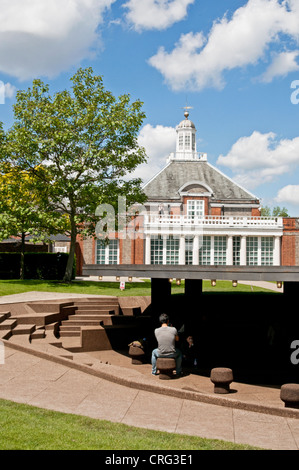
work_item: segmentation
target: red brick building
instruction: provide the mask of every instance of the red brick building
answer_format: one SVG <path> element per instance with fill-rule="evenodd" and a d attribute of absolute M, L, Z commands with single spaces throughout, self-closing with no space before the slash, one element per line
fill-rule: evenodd
<path fill-rule="evenodd" d="M 133 219 L 128 227 L 117 234 L 111 234 L 110 244 L 105 244 L 99 239 L 78 240 L 77 252 L 78 274 L 82 272 L 83 264 L 160 264 L 261 266 L 298 265 L 299 257 L 299 218 L 261 217 L 261 204 L 259 198 L 239 185 L 208 162 L 207 155 L 196 151 L 196 128 L 186 111 L 185 118 L 177 127 L 177 136 L 176 151 L 168 157 L 165 167 L 143 187 L 148 200 L 139 210 L 139 216 Z"/>

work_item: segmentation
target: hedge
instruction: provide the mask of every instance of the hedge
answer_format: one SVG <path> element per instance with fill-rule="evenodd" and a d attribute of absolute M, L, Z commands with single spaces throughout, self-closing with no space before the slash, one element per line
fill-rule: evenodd
<path fill-rule="evenodd" d="M 55 280 L 62 280 L 64 276 L 68 257 L 68 253 L 24 253 L 24 279 Z M 20 279 L 20 275 L 21 253 L 8 253 L 0 253 L 0 279 Z M 74 260 L 73 279 L 75 276 L 75 269 L 76 263 Z"/>

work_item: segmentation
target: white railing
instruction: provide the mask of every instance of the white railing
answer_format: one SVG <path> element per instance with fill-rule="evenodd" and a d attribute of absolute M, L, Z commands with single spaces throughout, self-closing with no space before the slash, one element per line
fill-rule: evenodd
<path fill-rule="evenodd" d="M 172 153 L 168 156 L 168 161 L 178 160 L 197 161 L 195 160 L 207 161 L 207 154 L 193 151 L 184 151 L 180 152 Z"/>
<path fill-rule="evenodd" d="M 173 227 L 178 226 L 211 226 L 234 227 L 262 227 L 283 228 L 283 221 L 282 217 L 255 217 L 233 216 L 218 216 L 192 217 L 184 215 L 170 215 L 146 214 L 144 220 L 145 226 L 169 226 Z"/>

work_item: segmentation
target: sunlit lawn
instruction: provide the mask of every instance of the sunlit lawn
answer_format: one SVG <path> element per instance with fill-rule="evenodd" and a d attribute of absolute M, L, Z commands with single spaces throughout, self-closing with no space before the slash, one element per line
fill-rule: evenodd
<path fill-rule="evenodd" d="M 76 415 L 46 410 L 23 404 L 19 404 L 4 400 L 0 400 L 0 450 L 156 450 L 160 451 L 167 450 L 250 450 L 254 448 L 246 445 L 239 445 L 223 441 L 144 429 Z"/>
<path fill-rule="evenodd" d="M 0 280 L 0 296 L 24 293 L 25 292 L 36 291 L 78 294 L 93 295 L 126 296 L 151 296 L 151 280 L 145 280 L 142 282 L 126 282 L 124 291 L 120 290 L 120 286 L 119 282 L 89 281 L 80 281 L 76 280 L 70 283 L 65 283 L 57 281 L 27 280 Z M 238 293 L 245 292 L 271 292 L 258 287 L 239 284 L 237 288 L 232 287 L 232 283 L 228 281 L 217 281 L 216 287 L 212 287 L 210 281 L 203 281 L 203 291 L 216 293 L 219 292 L 234 292 Z M 174 281 L 172 285 L 172 293 L 177 294 L 184 293 L 184 280 L 179 287 Z"/>

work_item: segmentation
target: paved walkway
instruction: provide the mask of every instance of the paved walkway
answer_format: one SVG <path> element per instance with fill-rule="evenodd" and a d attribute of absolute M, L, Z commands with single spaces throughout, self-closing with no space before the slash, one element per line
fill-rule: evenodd
<path fill-rule="evenodd" d="M 61 349 L 59 355 L 52 354 L 57 348 L 38 340 L 29 342 L 15 335 L 12 341 L 3 341 L 5 354 L 4 364 L 0 364 L 0 398 L 58 411 L 77 414 L 145 428 L 222 440 L 274 450 L 299 450 L 299 410 L 287 410 L 281 401 L 279 388 L 247 385 L 233 382 L 231 386 L 232 393 L 228 395 L 215 395 L 209 378 L 193 374 L 171 381 L 164 381 L 150 374 L 151 365 L 134 366 L 128 357 L 113 351 L 105 351 L 73 355 Z"/>
<path fill-rule="evenodd" d="M 116 383 L 86 372 L 63 363 L 59 363 L 7 347 L 5 351 L 5 364 L 0 365 L 0 398 L 28 404 L 47 409 L 87 416 L 93 418 L 107 420 L 145 428 L 217 439 L 275 450 L 299 450 L 299 419 L 258 412 L 249 409 L 220 405 L 198 401 L 179 396 L 166 391 L 157 393 L 138 387 L 122 385 L 120 376 L 117 380 L 121 383 Z M 273 403 L 278 394 L 264 387 L 259 398 Z M 113 373 L 113 365 L 103 363 L 101 367 Z M 151 377 L 158 387 L 162 386 L 158 377 Z M 232 388 L 240 388 L 241 384 L 232 384 Z M 243 391 L 247 388 L 243 384 Z M 248 398 L 250 403 L 250 392 Z"/>

